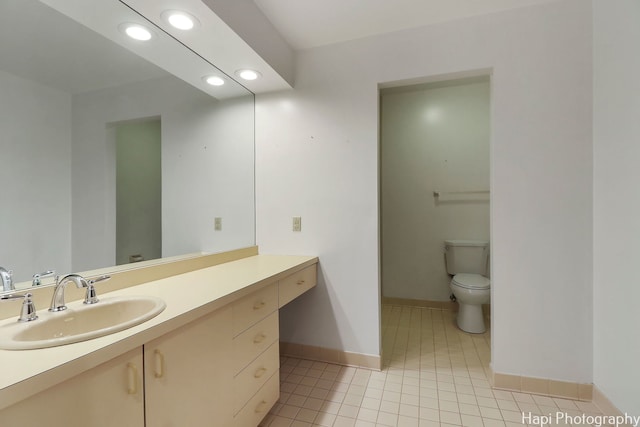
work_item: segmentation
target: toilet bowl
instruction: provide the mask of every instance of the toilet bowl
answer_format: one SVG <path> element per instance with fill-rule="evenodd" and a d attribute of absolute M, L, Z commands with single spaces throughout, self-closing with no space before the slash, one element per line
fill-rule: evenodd
<path fill-rule="evenodd" d="M 484 333 L 486 330 L 482 308 L 482 304 L 486 304 L 490 302 L 490 280 L 479 274 L 475 274 L 459 273 L 454 276 L 450 284 L 451 290 L 459 305 L 458 313 L 456 319 L 459 328 L 466 332 L 473 333 Z"/>
<path fill-rule="evenodd" d="M 456 319 L 458 327 L 465 332 L 474 333 L 484 333 L 486 329 L 481 306 L 490 302 L 490 280 L 485 276 L 488 271 L 489 241 L 461 240 L 445 240 L 445 252 L 446 270 L 452 277 L 450 288 L 460 306 Z"/>

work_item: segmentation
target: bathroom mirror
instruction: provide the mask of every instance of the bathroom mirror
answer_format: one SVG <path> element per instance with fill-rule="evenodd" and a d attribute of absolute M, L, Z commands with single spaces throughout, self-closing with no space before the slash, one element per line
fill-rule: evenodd
<path fill-rule="evenodd" d="M 254 95 L 120 1 L 81 2 L 66 0 L 3 0 L 0 4 L 0 140 L 2 204 L 0 211 L 0 266 L 14 271 L 14 281 L 30 283 L 33 274 L 55 269 L 59 274 L 97 269 L 135 261 L 197 253 L 212 253 L 255 245 L 254 168 Z M 147 43 L 129 39 L 118 27 L 131 22 L 150 27 L 153 36 Z M 208 86 L 205 78 L 216 75 L 224 80 L 224 86 Z M 83 20 L 74 15 L 76 9 L 91 7 Z"/>

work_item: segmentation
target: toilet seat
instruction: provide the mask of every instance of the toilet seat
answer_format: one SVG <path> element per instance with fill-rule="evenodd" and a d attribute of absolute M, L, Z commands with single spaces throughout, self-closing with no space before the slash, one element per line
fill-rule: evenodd
<path fill-rule="evenodd" d="M 452 280 L 452 284 L 466 289 L 477 290 L 490 289 L 490 280 L 487 278 L 479 274 L 471 274 L 461 273 L 455 275 Z"/>

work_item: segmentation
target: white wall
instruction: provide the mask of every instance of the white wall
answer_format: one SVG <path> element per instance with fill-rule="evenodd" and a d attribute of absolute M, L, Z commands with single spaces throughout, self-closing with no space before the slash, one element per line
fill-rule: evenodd
<path fill-rule="evenodd" d="M 253 245 L 254 241 L 253 108 L 252 96 L 218 102 L 176 78 L 161 78 L 124 86 L 75 95 L 73 101 L 73 270 L 85 270 L 115 264 L 115 132 L 112 123 L 151 117 L 160 117 L 162 130 L 162 223 L 163 257 L 201 251 L 214 252 Z M 214 232 L 214 217 L 223 217 L 223 231 Z"/>
<path fill-rule="evenodd" d="M 0 71 L 0 153 L 1 159 L 0 176 L 2 204 L 0 211 L 0 266 L 14 270 L 14 281 L 29 281 L 33 275 L 53 268 L 65 271 L 71 267 L 70 213 L 71 209 L 70 136 L 71 132 L 71 97 L 64 92 Z"/>
<path fill-rule="evenodd" d="M 388 89 L 383 90 L 380 103 L 381 115 L 380 157 L 381 193 L 381 231 L 382 295 L 388 297 L 447 302 L 451 293 L 444 257 L 444 239 L 489 240 L 489 194 L 447 194 L 448 192 L 489 190 L 490 170 L 489 160 L 490 146 L 490 88 L 488 77 Z M 442 191 L 442 197 L 432 197 L 435 190 Z"/>
<path fill-rule="evenodd" d="M 379 354 L 378 167 L 378 83 L 492 67 L 492 234 L 493 368 L 496 372 L 579 382 L 592 381 L 592 285 L 591 4 L 581 0 L 566 0 L 299 52 L 295 90 L 258 96 L 257 103 L 257 240 L 263 253 L 316 253 L 321 259 L 320 286 L 282 311 L 282 340 L 370 354 Z M 292 215 L 302 215 L 302 233 L 291 233 Z"/>
<path fill-rule="evenodd" d="M 640 190 L 638 184 L 640 180 L 640 96 L 640 57 L 637 52 L 640 39 L 640 3 L 636 0 L 595 0 L 594 4 L 594 383 L 621 411 L 640 416 L 640 370 L 637 365 L 640 358 L 640 341 L 638 337 L 638 302 L 640 298 L 640 287 L 634 275 L 640 256 Z"/>

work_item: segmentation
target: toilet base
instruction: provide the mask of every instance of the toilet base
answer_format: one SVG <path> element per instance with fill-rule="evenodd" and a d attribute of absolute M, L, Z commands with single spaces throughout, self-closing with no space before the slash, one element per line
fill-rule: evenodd
<path fill-rule="evenodd" d="M 483 313 L 482 306 L 481 304 L 461 304 L 459 306 L 459 310 L 456 319 L 458 327 L 465 332 L 477 334 L 486 332 L 486 330 Z"/>

